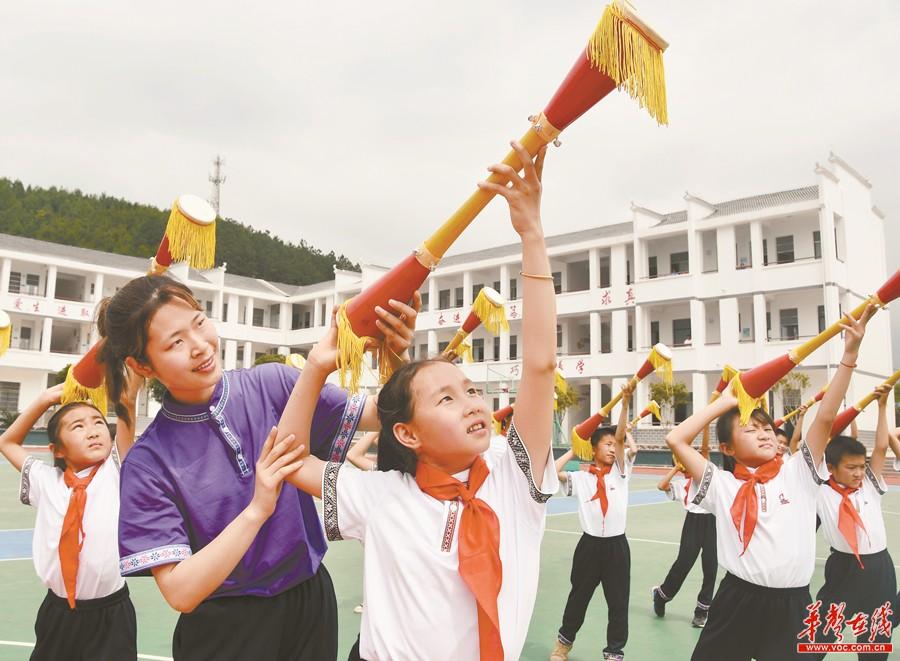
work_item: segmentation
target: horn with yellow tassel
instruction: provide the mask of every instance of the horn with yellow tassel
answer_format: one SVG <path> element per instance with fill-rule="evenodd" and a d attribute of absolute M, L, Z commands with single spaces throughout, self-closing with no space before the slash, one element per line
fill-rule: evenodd
<path fill-rule="evenodd" d="M 838 435 L 873 401 L 879 397 L 875 389 L 852 406 L 847 408 L 836 416 L 831 429 L 830 436 L 833 437 Z M 900 379 L 900 370 L 899 370 L 881 384 L 893 387 Z"/>
<path fill-rule="evenodd" d="M 496 290 L 490 287 L 483 287 L 476 297 L 469 313 L 462 325 L 442 353 L 444 357 L 451 361 L 464 356 L 465 349 L 459 350 L 470 335 L 479 325 L 483 325 L 489 332 L 495 335 L 502 329 L 508 331 L 509 327 L 505 312 L 505 300 Z M 468 350 L 471 361 L 471 344 Z"/>
<path fill-rule="evenodd" d="M 754 409 L 765 404 L 764 397 L 766 392 L 803 360 L 833 337 L 841 332 L 844 317 L 814 337 L 782 356 L 774 359 L 739 375 L 732 381 L 734 393 L 739 403 L 741 423 L 745 424 Z M 878 290 L 849 313 L 855 319 L 859 319 L 870 304 L 878 308 L 884 307 L 890 302 L 900 296 L 900 269 L 898 269 Z"/>
<path fill-rule="evenodd" d="M 191 267 L 203 270 L 211 268 L 214 262 L 216 212 L 208 202 L 198 196 L 187 194 L 178 197 L 173 206 L 162 241 L 146 275 L 162 275 L 174 261 L 188 261 Z M 61 399 L 62 404 L 90 399 L 101 412 L 107 413 L 107 397 L 105 385 L 105 371 L 98 354 L 104 340 L 100 339 L 67 373 Z"/>
<path fill-rule="evenodd" d="M 661 417 L 660 405 L 655 400 L 651 400 L 643 410 L 628 423 L 629 428 L 633 428 L 641 419 L 651 414 L 659 421 Z"/>
<path fill-rule="evenodd" d="M 578 425 L 573 428 L 571 436 L 573 452 L 580 458 L 586 461 L 590 460 L 593 455 L 590 439 L 592 434 L 608 417 L 615 406 L 621 399 L 622 395 L 621 390 L 596 413 Z M 629 385 L 634 386 L 650 374 L 656 371 L 665 383 L 672 383 L 671 350 L 665 345 L 659 342 L 653 348 L 645 361 L 640 368 L 629 381 Z"/>
<path fill-rule="evenodd" d="M 12 323 L 8 314 L 0 308 L 0 356 L 3 356 L 9 348 L 11 344 L 12 328 Z"/>
<path fill-rule="evenodd" d="M 828 387 L 827 383 L 817 394 L 802 406 L 795 409 L 786 414 L 781 418 L 774 421 L 774 426 L 777 428 L 783 427 L 784 423 L 796 416 L 803 407 L 809 408 L 822 399 Z"/>
<path fill-rule="evenodd" d="M 668 122 L 662 53 L 669 45 L 623 1 L 617 0 L 607 7 L 586 48 L 581 51 L 575 64 L 542 112 L 530 118 L 531 126 L 519 141 L 531 157 L 549 142 L 557 143 L 559 134 L 614 89 L 621 89 L 637 100 L 661 125 Z M 384 355 L 383 334 L 376 327 L 376 306 L 389 310 L 388 299 L 408 301 L 453 243 L 492 199 L 495 193 L 479 188 L 413 253 L 341 307 L 338 314 L 338 365 L 341 385 L 355 391 L 359 386 L 363 354 L 368 348 Z M 523 165 L 515 151 L 510 151 L 502 162 L 519 171 Z M 502 184 L 508 179 L 493 173 L 487 181 Z M 378 360 L 380 366 L 390 366 L 390 361 Z M 390 375 L 383 371 L 381 379 Z"/>
<path fill-rule="evenodd" d="M 492 427 L 495 435 L 500 435 L 505 436 L 510 424 L 514 410 L 514 404 L 512 404 L 492 412 Z"/>
<path fill-rule="evenodd" d="M 740 371 L 727 363 L 723 368 L 720 379 L 709 401 L 711 403 L 720 396 L 730 382 Z"/>

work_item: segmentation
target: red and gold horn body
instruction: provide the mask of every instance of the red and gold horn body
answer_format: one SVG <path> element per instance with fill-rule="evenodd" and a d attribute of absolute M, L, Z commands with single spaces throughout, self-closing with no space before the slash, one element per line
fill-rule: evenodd
<path fill-rule="evenodd" d="M 105 384 L 105 369 L 98 356 L 103 344 L 104 340 L 100 340 L 90 348 L 82 358 L 68 370 L 64 384 L 61 399 L 61 404 L 66 404 L 77 401 L 91 401 L 102 414 L 106 415 L 108 405 Z"/>
<path fill-rule="evenodd" d="M 739 372 L 736 368 L 728 364 L 724 365 L 720 379 L 709 401 L 710 403 L 720 396 L 730 382 Z"/>
<path fill-rule="evenodd" d="M 786 414 L 781 418 L 774 421 L 775 427 L 782 427 L 784 423 L 788 421 L 799 413 L 802 407 L 799 407 Z M 827 383 L 816 395 L 803 405 L 808 408 L 814 405 L 815 403 L 820 402 L 828 388 Z"/>
<path fill-rule="evenodd" d="M 606 8 L 589 42 L 543 112 L 531 118 L 532 125 L 518 141 L 533 158 L 541 147 L 556 140 L 561 132 L 613 90 L 619 87 L 638 100 L 659 123 L 667 124 L 667 115 L 662 53 L 669 45 L 625 3 L 616 0 Z M 411 255 L 345 304 L 339 312 L 338 367 L 342 386 L 348 385 L 351 390 L 358 390 L 363 352 L 374 345 L 379 347 L 383 336 L 375 325 L 375 306 L 390 309 L 388 299 L 409 300 L 453 243 L 494 197 L 494 192 L 478 189 Z M 515 151 L 510 151 L 502 161 L 518 171 L 523 165 Z M 487 181 L 503 184 L 507 179 L 493 173 Z M 379 366 L 389 364 L 381 358 Z M 380 377 L 390 376 L 383 371 Z"/>
<path fill-rule="evenodd" d="M 759 406 L 761 399 L 769 389 L 803 360 L 842 330 L 843 317 L 814 337 L 787 353 L 739 375 L 734 382 L 735 395 L 738 399 L 742 423 L 746 423 L 753 410 Z M 900 268 L 875 293 L 860 304 L 848 314 L 858 320 L 869 304 L 873 305 L 877 308 L 883 307 L 900 295 Z"/>
<path fill-rule="evenodd" d="M 833 422 L 830 434 L 833 437 L 840 434 L 868 405 L 878 397 L 877 391 L 873 390 L 854 405 L 845 409 L 837 415 Z M 881 384 L 893 387 L 900 379 L 900 370 L 899 370 Z"/>
<path fill-rule="evenodd" d="M 629 422 L 629 426 L 632 427 L 645 417 L 652 414 L 657 420 L 660 420 L 661 414 L 659 405 L 655 400 L 651 400 L 645 408 Z"/>
<path fill-rule="evenodd" d="M 464 352 L 458 350 L 469 336 L 478 326 L 483 325 L 490 332 L 496 335 L 502 329 L 508 330 L 509 326 L 505 314 L 505 300 L 497 291 L 490 287 L 483 287 L 476 297 L 468 315 L 461 326 L 442 353 L 445 358 L 452 361 L 462 356 Z"/>
<path fill-rule="evenodd" d="M 493 430 L 496 435 L 501 435 L 505 436 L 511 422 L 514 409 L 514 405 L 508 405 L 492 413 L 492 422 Z"/>
<path fill-rule="evenodd" d="M 584 460 L 590 460 L 592 453 L 590 438 L 597 429 L 608 417 L 611 411 L 621 399 L 622 395 L 621 390 L 596 413 L 573 428 L 571 436 L 572 448 L 576 455 Z M 671 351 L 665 344 L 659 343 L 653 347 L 647 359 L 629 381 L 629 385 L 633 387 L 642 380 L 655 371 L 659 372 L 664 382 L 671 383 L 672 379 L 671 356 Z"/>

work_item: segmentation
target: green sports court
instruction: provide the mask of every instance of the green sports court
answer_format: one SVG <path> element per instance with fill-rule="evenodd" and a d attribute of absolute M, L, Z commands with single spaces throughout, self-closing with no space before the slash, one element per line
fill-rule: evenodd
<path fill-rule="evenodd" d="M 649 594 L 651 587 L 661 582 L 676 554 L 684 512 L 679 503 L 667 501 L 656 488 L 660 469 L 642 468 L 632 478 L 627 530 L 632 556 L 630 631 L 625 658 L 641 661 L 649 659 L 688 659 L 700 631 L 689 626 L 700 581 L 699 560 L 676 599 L 668 604 L 666 618 L 658 619 L 653 615 Z M 33 509 L 18 503 L 18 472 L 0 459 L 0 607 L 0 661 L 27 660 L 34 640 L 33 622 L 45 590 L 35 576 L 30 556 Z M 547 527 L 543 542 L 539 593 L 522 659 L 545 660 L 550 654 L 567 596 L 572 553 L 581 533 L 572 498 L 555 496 L 548 503 Z M 340 618 L 340 657 L 345 658 L 357 635 L 360 615 L 353 613 L 362 596 L 362 547 L 354 541 L 332 543 L 324 561 L 335 582 Z M 127 579 L 138 617 L 138 650 L 141 659 L 171 659 L 171 634 L 178 616 L 163 600 L 152 578 Z M 570 658 L 574 661 L 597 660 L 605 643 L 606 609 L 602 593 L 598 588 Z M 900 545 L 900 487 L 892 486 L 882 501 L 890 548 L 894 553 L 896 562 Z M 811 587 L 813 595 L 823 581 L 822 572 L 828 548 L 819 536 L 817 554 L 817 568 Z M 855 658 L 851 655 L 833 655 L 827 658 Z"/>

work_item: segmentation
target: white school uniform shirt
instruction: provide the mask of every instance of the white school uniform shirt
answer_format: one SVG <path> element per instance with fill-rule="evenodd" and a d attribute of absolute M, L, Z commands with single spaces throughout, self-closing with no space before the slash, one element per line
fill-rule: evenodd
<path fill-rule="evenodd" d="M 324 527 L 329 540 L 358 539 L 364 544 L 364 607 L 360 630 L 360 656 L 371 661 L 477 661 L 479 654 L 476 599 L 459 575 L 458 542 L 460 520 L 467 515 L 461 501 L 440 501 L 420 491 L 414 476 L 397 471 L 361 471 L 350 464 L 329 463 L 323 474 Z M 500 525 L 500 556 L 503 573 L 498 605 L 501 641 L 507 661 L 518 659 L 525 641 L 537 591 L 541 543 L 545 522 L 545 503 L 559 487 L 552 456 L 549 451 L 541 488 L 535 487 L 528 453 L 512 424 L 506 437 L 493 437 L 489 448 L 482 456 L 491 472 L 476 494 L 494 510 Z M 468 477 L 468 470 L 454 476 L 464 482 Z"/>
<path fill-rule="evenodd" d="M 887 488 L 883 478 L 877 477 L 867 465 L 866 472 L 861 488 L 847 496 L 858 513 L 865 527 L 865 532 L 856 526 L 858 551 L 860 555 L 877 553 L 887 548 L 887 541 L 884 520 L 881 507 L 881 499 Z M 852 550 L 838 527 L 840 505 L 842 501 L 841 495 L 827 484 L 822 484 L 819 489 L 819 496 L 817 502 L 817 512 L 822 522 L 822 530 L 829 545 L 836 550 L 844 553 L 853 554 Z"/>
<path fill-rule="evenodd" d="M 695 514 L 710 515 L 711 513 L 702 507 L 693 503 L 687 496 L 687 492 L 686 488 L 688 484 L 687 480 L 683 478 L 676 478 L 669 482 L 669 486 L 665 493 L 670 500 L 677 501 L 684 507 L 686 511 Z"/>
<path fill-rule="evenodd" d="M 574 496 L 578 509 L 579 521 L 584 532 L 594 537 L 611 537 L 625 534 L 628 502 L 628 488 L 633 469 L 635 457 L 627 455 L 623 462 L 624 472 L 620 471 L 618 462 L 615 463 L 610 471 L 604 478 L 608 504 L 607 512 L 604 518 L 599 499 L 591 500 L 596 495 L 598 478 L 593 474 L 585 470 L 566 472 L 564 491 L 567 496 Z"/>
<path fill-rule="evenodd" d="M 731 517 L 730 510 L 737 492 L 744 483 L 729 472 L 719 469 L 708 460 L 701 482 L 691 484 L 688 498 L 716 516 L 717 554 L 719 564 L 732 574 L 750 583 L 773 588 L 803 587 L 809 584 L 815 565 L 815 529 L 816 503 L 820 485 L 829 475 L 823 458 L 818 467 L 814 466 L 812 455 L 806 444 L 802 443 L 799 451 L 784 462 L 778 474 L 766 483 L 755 485 L 758 506 L 757 523 L 748 547 L 742 556 L 743 546 Z"/>
<path fill-rule="evenodd" d="M 76 598 L 80 600 L 105 597 L 121 589 L 126 584 L 119 571 L 118 532 L 119 497 L 119 470 L 118 457 L 114 450 L 100 467 L 88 486 L 83 522 L 84 535 L 76 581 Z M 65 600 L 67 596 L 59 559 L 59 538 L 72 491 L 64 482 L 63 471 L 32 456 L 28 456 L 22 468 L 20 482 L 20 501 L 37 509 L 33 536 L 32 553 L 35 570 L 40 580 L 55 594 Z M 91 473 L 92 467 L 76 473 L 77 477 L 85 477 Z"/>

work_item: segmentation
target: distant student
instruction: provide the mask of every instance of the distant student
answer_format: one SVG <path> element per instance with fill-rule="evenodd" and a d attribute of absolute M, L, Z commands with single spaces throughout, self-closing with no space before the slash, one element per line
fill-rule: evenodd
<path fill-rule="evenodd" d="M 59 404 L 63 388 L 61 384 L 46 390 L 22 412 L 0 438 L 0 452 L 21 473 L 20 498 L 22 503 L 36 508 L 32 553 L 35 571 L 48 590 L 35 620 L 36 641 L 31 661 L 96 661 L 136 659 L 136 617 L 126 584 L 119 571 L 117 530 L 118 526 L 120 459 L 126 455 L 133 441 L 133 429 L 122 422 L 118 423 L 115 447 L 104 415 L 89 402 L 74 402 L 58 408 L 48 421 L 47 432 L 54 461 L 53 467 L 26 452 L 22 445 L 28 432 L 48 409 Z M 123 398 L 123 405 L 133 409 L 137 379 Z"/>
<path fill-rule="evenodd" d="M 869 305 L 860 320 L 845 319 L 844 355 L 800 450 L 785 462 L 778 456 L 772 420 L 762 408 L 754 411 L 746 424 L 741 424 L 737 401 L 730 388 L 721 397 L 677 426 L 667 437 L 667 443 L 693 480 L 687 499 L 713 513 L 716 517 L 718 562 L 727 570 L 710 607 L 710 615 L 694 650 L 692 661 L 739 661 L 753 658 L 763 661 L 779 661 L 805 657 L 797 653 L 798 635 L 803 631 L 807 605 L 811 603 L 809 584 L 815 565 L 815 515 L 819 485 L 829 478 L 823 459 L 833 420 L 847 388 L 867 322 L 874 310 Z M 691 442 L 703 428 L 718 417 L 716 428 L 721 451 L 735 460 L 734 473 L 720 471 L 691 446 Z"/>
<path fill-rule="evenodd" d="M 575 497 L 583 533 L 574 551 L 570 578 L 571 586 L 555 646 L 550 657 L 551 661 L 566 661 L 585 618 L 587 608 L 598 585 L 602 585 L 608 611 L 607 643 L 603 651 L 603 659 L 623 659 L 628 635 L 628 613 L 631 559 L 629 545 L 625 534 L 629 484 L 636 454 L 626 450 L 625 444 L 628 407 L 632 394 L 631 388 L 624 388 L 619 421 L 616 427 L 600 427 L 590 436 L 595 458 L 587 471 L 564 472 L 563 468 L 573 455 L 571 450 L 556 460 L 556 467 L 566 494 Z"/>
<path fill-rule="evenodd" d="M 894 564 L 887 547 L 887 540 L 881 502 L 887 488 L 882 476 L 889 439 L 886 404 L 890 386 L 879 386 L 879 410 L 874 450 L 867 466 L 866 449 L 858 440 L 845 436 L 837 436 L 830 441 L 825 451 L 826 462 L 831 476 L 825 485 L 820 486 L 817 507 L 825 537 L 832 549 L 825 565 L 825 582 L 816 596 L 817 601 L 821 600 L 820 615 L 824 623 L 830 607 L 842 607 L 847 620 L 860 611 L 870 616 L 883 605 L 894 600 L 897 588 Z M 857 638 L 858 642 L 889 643 L 891 638 L 883 632 L 871 641 L 867 631 L 864 637 Z M 875 661 L 888 658 L 888 653 L 878 654 L 859 654 L 859 659 Z M 822 642 L 833 642 L 840 632 L 820 631 Z M 825 658 L 822 653 L 809 658 Z"/>

